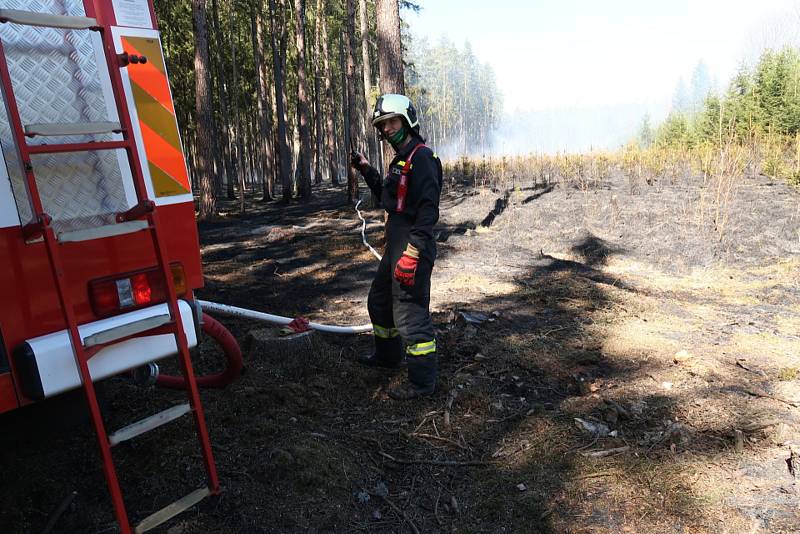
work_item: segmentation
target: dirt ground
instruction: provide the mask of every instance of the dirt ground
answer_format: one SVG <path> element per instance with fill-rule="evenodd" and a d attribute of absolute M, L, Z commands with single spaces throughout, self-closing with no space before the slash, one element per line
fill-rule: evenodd
<path fill-rule="evenodd" d="M 354 356 L 370 350 L 370 335 L 343 337 L 316 335 L 310 345 L 278 350 L 263 341 L 267 325 L 219 316 L 245 347 L 245 374 L 227 389 L 202 392 L 223 491 L 156 530 L 167 533 L 433 532 L 584 533 L 800 532 L 800 457 L 800 192 L 761 176 L 742 182 L 731 201 L 720 206 L 699 180 L 632 189 L 620 175 L 601 187 L 589 190 L 531 184 L 503 193 L 448 181 L 438 233 L 440 256 L 434 272 L 432 306 L 442 360 L 438 391 L 433 397 L 408 403 L 391 402 L 384 389 L 404 372 L 378 372 L 355 365 Z M 377 262 L 361 242 L 360 223 L 340 188 L 322 187 L 309 205 L 253 204 L 242 217 L 231 204 L 220 220 L 200 226 L 206 285 L 199 298 L 332 324 L 367 324 L 366 296 Z M 53 408 L 21 411 L 0 419 L 0 533 L 40 532 L 55 508 L 73 491 L 78 493 L 52 532 L 114 533 L 113 516 L 89 425 L 69 424 Z M 203 473 L 189 420 L 163 427 L 115 450 L 132 518 L 141 518 L 203 484 Z M 104 383 L 109 425 L 113 429 L 178 401 L 180 393 L 136 386 L 121 378 Z M 220 369 L 220 352 L 207 340 L 201 347 L 197 367 L 201 374 Z M 368 240 L 377 247 L 381 241 L 382 212 L 366 211 Z"/>

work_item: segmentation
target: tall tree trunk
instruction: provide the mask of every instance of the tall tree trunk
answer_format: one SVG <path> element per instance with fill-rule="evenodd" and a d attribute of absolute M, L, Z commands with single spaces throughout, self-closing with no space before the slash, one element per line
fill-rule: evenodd
<path fill-rule="evenodd" d="M 376 0 L 378 60 L 379 65 L 380 87 L 381 93 L 405 93 L 399 10 L 398 0 Z M 384 162 L 388 164 L 394 156 L 393 150 L 388 142 L 383 142 Z"/>
<path fill-rule="evenodd" d="M 320 43 L 322 27 L 321 21 L 324 16 L 323 5 L 322 0 L 317 0 L 316 9 L 315 34 L 313 55 L 314 97 L 315 118 L 314 123 L 315 140 L 314 157 L 314 182 L 318 185 L 322 183 L 321 167 L 322 147 L 322 124 L 324 121 L 324 114 L 321 105 L 321 100 L 320 67 L 319 63 L 320 53 Z"/>
<path fill-rule="evenodd" d="M 271 117 L 272 108 L 269 102 L 268 83 L 266 67 L 263 57 L 263 50 L 265 45 L 263 33 L 263 17 L 260 9 L 252 15 L 253 21 L 251 27 L 253 38 L 254 59 L 257 71 L 257 89 L 259 124 L 259 137 L 257 145 L 259 157 L 258 161 L 262 178 L 263 192 L 262 201 L 273 200 L 273 148 L 271 130 L 272 130 Z"/>
<path fill-rule="evenodd" d="M 322 32 L 321 30 L 322 44 L 323 64 L 325 97 L 329 111 L 326 116 L 325 125 L 325 136 L 326 154 L 329 170 L 330 179 L 335 186 L 339 184 L 335 145 L 336 139 L 334 128 L 335 107 L 329 58 L 327 18 L 322 12 Z"/>
<path fill-rule="evenodd" d="M 286 140 L 289 153 L 289 164 L 290 182 L 292 190 L 292 194 L 296 195 L 296 175 L 297 171 L 296 158 L 296 149 L 298 145 L 296 128 L 298 124 L 296 113 L 298 108 L 295 104 L 295 116 L 291 118 L 290 101 L 287 95 L 291 79 L 285 74 L 289 72 L 287 67 L 288 53 L 288 23 L 287 18 L 283 18 L 281 33 L 279 36 L 279 45 L 280 49 L 279 60 L 281 64 L 281 71 L 283 75 L 284 82 L 282 86 L 282 96 L 284 104 L 284 118 L 286 126 Z"/>
<path fill-rule="evenodd" d="M 241 125 L 241 117 L 239 97 L 238 69 L 237 52 L 239 42 L 239 35 L 236 24 L 236 6 L 232 0 L 231 7 L 231 11 L 229 20 L 230 24 L 231 53 L 233 72 L 233 95 L 234 117 L 235 121 L 234 130 L 234 138 L 236 141 L 236 155 L 237 171 L 239 179 L 240 205 L 240 212 L 245 213 L 245 193 L 246 183 L 243 138 L 244 137 Z"/>
<path fill-rule="evenodd" d="M 206 9 L 205 0 L 192 0 L 195 37 L 195 52 L 194 67 L 196 75 L 196 97 L 195 101 L 197 146 L 201 148 L 196 153 L 196 164 L 200 186 L 199 219 L 207 219 L 213 217 L 217 212 L 215 191 L 214 187 L 212 162 L 209 156 L 209 148 L 211 144 L 211 121 L 210 116 L 212 103 L 209 88 L 209 78 L 208 65 L 209 61 L 206 19 Z"/>
<path fill-rule="evenodd" d="M 461 114 L 462 142 L 462 154 L 467 155 L 467 135 L 466 118 L 468 114 L 472 115 L 473 110 L 468 109 L 469 101 L 469 77 L 471 65 L 469 61 L 465 61 L 463 87 L 463 98 L 464 102 L 463 107 L 463 111 Z"/>
<path fill-rule="evenodd" d="M 372 82 L 372 73 L 369 50 L 369 25 L 367 5 L 367 0 L 359 0 L 360 25 L 363 69 L 363 80 L 365 109 L 361 116 L 366 117 L 372 106 L 371 92 Z M 368 144 L 370 161 L 375 162 L 377 159 L 377 150 L 376 139 L 371 124 L 367 123 L 365 126 L 365 133 Z"/>
<path fill-rule="evenodd" d="M 306 60 L 305 37 L 305 0 L 295 0 L 296 38 L 297 53 L 298 107 L 299 131 L 299 154 L 298 163 L 300 167 L 298 186 L 300 197 L 306 200 L 310 199 L 312 193 L 311 186 L 311 135 L 309 121 L 309 107 L 306 84 Z"/>
<path fill-rule="evenodd" d="M 347 101 L 346 114 L 348 118 L 349 128 L 348 136 L 349 140 L 344 149 L 348 151 L 357 137 L 358 121 L 358 100 L 356 90 L 357 84 L 355 76 L 355 5 L 354 0 L 346 0 L 346 29 L 343 34 L 344 52 L 346 56 L 346 78 L 343 89 L 347 94 Z M 355 202 L 358 196 L 358 179 L 352 165 L 346 164 L 348 171 L 348 198 L 349 202 Z"/>
<path fill-rule="evenodd" d="M 249 186 L 255 194 L 257 180 L 256 163 L 261 157 L 262 152 L 258 148 L 258 144 L 257 139 L 261 136 L 257 134 L 259 118 L 251 116 L 248 122 L 247 135 L 247 144 L 248 168 Z"/>
<path fill-rule="evenodd" d="M 362 56 L 363 92 L 363 107 L 362 111 L 359 115 L 364 125 L 362 132 L 367 141 L 368 151 L 368 158 L 376 167 L 381 168 L 378 153 L 378 145 L 374 129 L 371 124 L 371 122 L 366 120 L 373 106 L 371 97 L 372 77 L 372 73 L 369 50 L 369 28 L 368 19 L 367 0 L 359 0 L 360 24 Z M 380 206 L 380 198 L 373 193 L 371 195 L 371 205 L 375 207 Z"/>
<path fill-rule="evenodd" d="M 223 158 L 222 147 L 220 141 L 221 136 L 222 136 L 218 118 L 212 110 L 211 115 L 211 122 L 213 163 L 214 189 L 217 196 L 221 195 L 223 186 L 222 177 L 225 175 L 222 162 Z M 212 96 L 212 102 L 215 88 L 220 83 L 215 74 L 216 69 L 209 67 L 209 75 L 210 85 L 209 90 Z M 194 172 L 194 168 L 192 165 L 192 179 L 195 180 Z M 210 64 L 216 63 L 209 57 Z M 196 139 L 191 142 L 196 142 Z"/>
<path fill-rule="evenodd" d="M 212 0 L 213 15 L 212 20 L 213 30 L 216 37 L 216 58 L 215 65 L 218 81 L 218 93 L 222 114 L 222 123 L 219 129 L 221 133 L 220 141 L 225 168 L 225 179 L 226 195 L 228 199 L 234 199 L 233 183 L 236 179 L 236 171 L 233 159 L 232 143 L 230 129 L 229 103 L 223 58 L 223 40 L 219 22 L 218 0 Z"/>
<path fill-rule="evenodd" d="M 344 153 L 345 171 L 347 176 L 348 194 L 349 195 L 350 178 L 352 173 L 348 164 L 346 156 L 352 145 L 350 111 L 350 105 L 348 100 L 349 94 L 347 80 L 347 65 L 345 57 L 346 37 L 346 32 L 341 36 L 340 43 L 340 60 L 341 82 L 342 114 L 343 119 L 342 128 L 343 135 L 341 137 L 342 143 L 338 145 L 339 149 L 337 153 L 341 157 Z"/>
<path fill-rule="evenodd" d="M 194 145 L 197 143 L 193 136 L 187 139 L 184 147 L 185 151 L 185 156 L 187 163 L 191 187 L 193 191 L 199 188 L 196 169 L 196 162 L 194 156 Z"/>
<path fill-rule="evenodd" d="M 300 160 L 301 152 L 300 132 L 299 128 L 300 124 L 300 106 L 295 104 L 295 109 L 294 120 L 290 127 L 291 132 L 290 139 L 290 153 L 293 158 L 293 180 L 296 188 L 299 194 L 299 178 L 302 167 Z"/>
<path fill-rule="evenodd" d="M 229 200 L 235 200 L 236 197 L 234 185 L 238 178 L 238 170 L 235 158 L 235 145 L 233 140 L 235 134 L 233 130 L 233 126 L 230 120 L 230 114 L 228 114 L 228 119 L 225 125 L 227 144 L 226 148 L 228 165 L 231 171 L 228 175 L 228 180 L 226 183 L 226 198 Z M 228 106 L 230 109 L 230 101 Z M 226 98 L 228 93 L 226 92 Z"/>
<path fill-rule="evenodd" d="M 277 122 L 277 138 L 279 158 L 279 169 L 282 185 L 282 197 L 285 202 L 289 202 L 292 197 L 292 182 L 290 157 L 287 139 L 284 93 L 284 85 L 283 66 L 280 55 L 280 51 L 276 38 L 276 17 L 275 0 L 269 0 L 270 22 L 270 29 L 272 44 L 275 91 Z M 285 26 L 282 26 L 280 44 L 284 45 L 285 31 Z"/>

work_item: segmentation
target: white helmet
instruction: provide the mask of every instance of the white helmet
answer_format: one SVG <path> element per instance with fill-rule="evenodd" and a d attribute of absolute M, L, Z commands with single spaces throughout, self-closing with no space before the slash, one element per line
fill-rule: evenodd
<path fill-rule="evenodd" d="M 400 94 L 384 94 L 379 97 L 375 106 L 372 119 L 372 125 L 376 127 L 380 122 L 393 117 L 400 117 L 404 118 L 408 127 L 412 129 L 418 128 L 419 124 L 416 110 L 408 97 Z"/>

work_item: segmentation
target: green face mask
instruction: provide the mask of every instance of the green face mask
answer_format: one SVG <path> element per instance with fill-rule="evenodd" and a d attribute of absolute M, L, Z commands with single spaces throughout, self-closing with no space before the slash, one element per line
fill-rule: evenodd
<path fill-rule="evenodd" d="M 397 132 L 388 138 L 389 142 L 394 146 L 398 145 L 405 139 L 407 134 L 407 130 L 405 126 L 402 126 Z"/>

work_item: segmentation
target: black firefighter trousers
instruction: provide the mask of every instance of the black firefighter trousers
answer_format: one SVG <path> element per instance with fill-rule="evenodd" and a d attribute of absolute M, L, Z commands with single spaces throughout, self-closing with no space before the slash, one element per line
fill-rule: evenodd
<path fill-rule="evenodd" d="M 436 253 L 434 249 L 421 251 L 413 286 L 402 286 L 393 276 L 395 267 L 407 245 L 411 225 L 400 216 L 392 215 L 386 225 L 387 241 L 383 256 L 371 286 L 368 298 L 368 309 L 373 328 L 376 350 L 375 357 L 389 364 L 399 363 L 406 352 L 409 381 L 415 386 L 426 389 L 435 388 L 437 373 L 437 359 L 435 334 L 429 310 L 431 274 Z"/>

